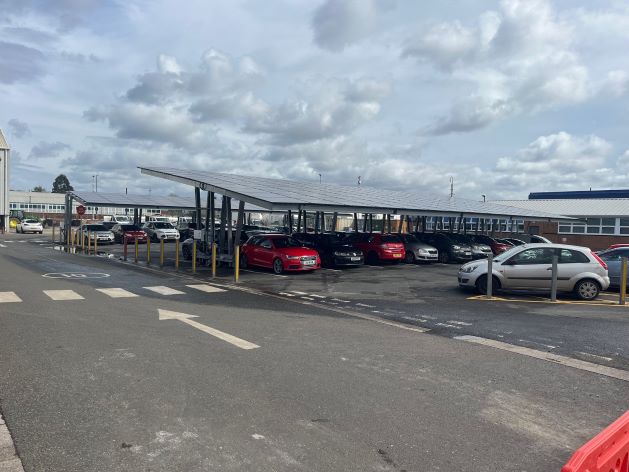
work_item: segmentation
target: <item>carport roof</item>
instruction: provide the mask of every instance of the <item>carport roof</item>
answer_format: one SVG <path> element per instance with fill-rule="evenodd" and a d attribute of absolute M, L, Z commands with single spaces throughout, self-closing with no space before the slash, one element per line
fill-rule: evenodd
<path fill-rule="evenodd" d="M 328 211 L 420 215 L 438 215 L 490 217 L 510 217 L 533 220 L 570 220 L 571 218 L 545 212 L 456 198 L 439 197 L 426 193 L 391 191 L 362 186 L 345 186 L 211 172 L 159 167 L 140 167 L 142 173 L 193 186 L 257 205 L 272 211 L 293 210 Z"/>

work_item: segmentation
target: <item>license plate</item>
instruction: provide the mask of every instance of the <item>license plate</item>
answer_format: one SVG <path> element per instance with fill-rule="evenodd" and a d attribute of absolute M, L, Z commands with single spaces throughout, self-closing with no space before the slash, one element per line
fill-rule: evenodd
<path fill-rule="evenodd" d="M 471 254 L 471 252 L 465 252 L 466 257 L 467 256 L 470 256 Z"/>
<path fill-rule="evenodd" d="M 351 257 L 350 260 L 353 261 L 360 261 L 361 258 L 359 257 Z"/>
<path fill-rule="evenodd" d="M 316 263 L 316 261 L 312 260 L 308 260 L 306 261 L 302 261 L 302 264 L 305 265 L 315 265 Z"/>
<path fill-rule="evenodd" d="M 393 254 L 393 257 L 396 258 L 401 258 L 402 255 L 400 254 Z"/>

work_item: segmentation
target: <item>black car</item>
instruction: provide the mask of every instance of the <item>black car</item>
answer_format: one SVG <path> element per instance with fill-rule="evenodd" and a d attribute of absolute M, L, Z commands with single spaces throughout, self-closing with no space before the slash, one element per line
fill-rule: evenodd
<path fill-rule="evenodd" d="M 337 233 L 323 233 L 319 234 L 307 233 L 293 233 L 292 236 L 306 246 L 316 250 L 319 254 L 323 265 L 327 267 L 346 266 L 356 266 L 364 264 L 364 256 L 362 251 L 353 247 L 353 246 L 345 241 L 345 235 Z"/>
<path fill-rule="evenodd" d="M 471 248 L 468 244 L 455 241 L 445 233 L 414 233 L 417 238 L 426 243 L 438 249 L 439 253 L 439 261 L 443 263 L 448 263 L 454 261 L 458 261 L 460 262 L 472 260 L 472 252 Z"/>
<path fill-rule="evenodd" d="M 176 228 L 180 234 L 180 239 L 183 240 L 190 238 L 192 238 L 194 234 L 194 230 L 199 229 L 196 222 L 185 222 L 179 224 Z M 205 229 L 205 225 L 201 224 L 201 229 Z"/>

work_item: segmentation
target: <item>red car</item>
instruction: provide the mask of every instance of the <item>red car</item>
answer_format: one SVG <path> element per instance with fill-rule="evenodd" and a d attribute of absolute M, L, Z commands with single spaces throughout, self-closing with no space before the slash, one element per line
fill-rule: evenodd
<path fill-rule="evenodd" d="M 470 235 L 471 239 L 477 243 L 486 245 L 491 247 L 493 254 L 496 255 L 500 254 L 514 247 L 514 244 L 509 243 L 505 242 L 500 242 L 493 238 L 485 235 Z"/>
<path fill-rule="evenodd" d="M 124 242 L 125 235 L 128 243 L 134 244 L 136 239 L 138 240 L 138 243 L 147 243 L 147 234 L 142 230 L 138 226 L 130 224 L 116 224 L 111 230 L 114 234 L 114 241 L 120 243 Z"/>
<path fill-rule="evenodd" d="M 629 244 L 625 243 L 619 243 L 617 244 L 613 244 L 608 247 L 607 250 L 614 249 L 622 247 L 629 247 Z"/>
<path fill-rule="evenodd" d="M 372 264 L 381 261 L 391 261 L 395 263 L 402 261 L 405 257 L 405 249 L 402 240 L 396 235 L 392 234 L 370 233 L 354 233 L 347 236 L 347 242 L 364 253 L 366 262 Z"/>
<path fill-rule="evenodd" d="M 278 275 L 285 271 L 309 271 L 317 269 L 321 267 L 321 261 L 317 251 L 303 246 L 300 242 L 290 236 L 282 234 L 262 234 L 252 236 L 241 248 L 240 263 L 241 267 L 256 266 L 270 268 Z"/>

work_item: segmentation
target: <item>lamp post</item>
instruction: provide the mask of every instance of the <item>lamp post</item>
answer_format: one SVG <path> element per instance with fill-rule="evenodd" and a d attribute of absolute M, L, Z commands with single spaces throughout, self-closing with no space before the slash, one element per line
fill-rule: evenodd
<path fill-rule="evenodd" d="M 484 194 L 481 195 L 483 199 L 483 202 L 486 202 L 486 195 Z"/>

